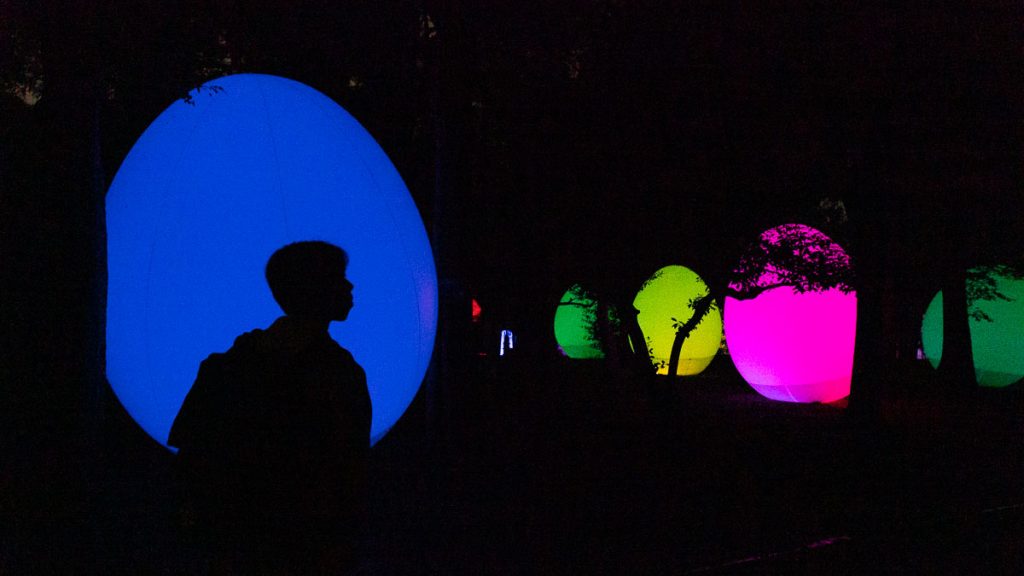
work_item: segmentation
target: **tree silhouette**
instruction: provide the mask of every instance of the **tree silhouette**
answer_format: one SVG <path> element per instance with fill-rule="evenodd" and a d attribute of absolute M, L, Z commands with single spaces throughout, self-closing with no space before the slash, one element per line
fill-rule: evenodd
<path fill-rule="evenodd" d="M 613 347 L 611 343 L 617 340 L 619 336 L 621 324 L 615 307 L 608 304 L 591 291 L 579 284 L 575 284 L 566 291 L 558 306 L 578 309 L 581 313 L 580 319 L 582 323 L 579 327 L 589 345 L 604 355 L 609 353 Z"/>
<path fill-rule="evenodd" d="M 1005 361 L 1013 365 L 1019 353 L 1019 325 L 1015 324 L 1021 281 L 1024 276 L 1017 268 L 1007 265 L 985 265 L 967 269 L 964 291 L 966 304 L 959 319 L 946 319 L 945 287 L 935 295 L 928 306 L 921 325 L 920 338 L 929 362 L 939 370 L 943 368 L 947 353 L 968 355 L 969 381 L 963 381 L 965 375 L 940 373 L 940 378 L 954 390 L 972 388 L 974 384 L 985 387 L 1001 387 L 991 377 L 991 367 Z M 967 343 L 948 344 L 950 327 L 956 328 L 958 324 L 968 324 Z M 1008 306 L 1004 303 L 1015 303 Z"/>
<path fill-rule="evenodd" d="M 734 272 L 734 279 L 727 285 L 731 296 L 740 299 L 751 299 L 768 290 L 783 286 L 790 286 L 798 293 L 838 289 L 846 293 L 852 292 L 855 279 L 849 256 L 841 247 L 820 231 L 802 224 L 785 224 L 766 231 L 762 234 L 757 245 L 751 247 L 742 257 Z"/>
<path fill-rule="evenodd" d="M 687 321 L 681 322 L 673 317 L 673 326 L 677 329 L 671 350 L 667 368 L 669 375 L 677 375 L 681 350 L 686 339 L 710 311 L 715 303 L 714 297 L 709 293 L 702 296 L 696 297 L 687 304 L 693 311 L 692 315 Z"/>
<path fill-rule="evenodd" d="M 640 309 L 645 311 L 647 326 L 655 333 L 643 335 L 646 354 L 644 360 L 657 371 L 665 370 L 668 375 L 678 375 L 683 345 L 717 304 L 708 287 L 698 275 L 683 266 L 674 265 L 660 268 L 645 281 L 634 299 L 633 307 L 639 317 Z M 672 330 L 672 344 L 665 351 L 666 327 Z M 636 326 L 630 328 L 636 333 L 643 334 L 638 321 Z M 690 310 L 690 315 L 681 315 L 677 318 L 680 308 L 684 311 Z M 679 301 L 687 296 L 690 300 L 684 303 Z"/>
<path fill-rule="evenodd" d="M 998 290 L 998 279 L 1024 280 L 1024 269 L 1004 264 L 994 265 L 979 266 L 967 270 L 966 277 L 966 294 L 968 305 L 968 315 L 971 320 L 993 322 L 992 318 L 982 310 L 980 303 L 987 301 L 997 301 L 1010 302 L 1015 300 Z"/>

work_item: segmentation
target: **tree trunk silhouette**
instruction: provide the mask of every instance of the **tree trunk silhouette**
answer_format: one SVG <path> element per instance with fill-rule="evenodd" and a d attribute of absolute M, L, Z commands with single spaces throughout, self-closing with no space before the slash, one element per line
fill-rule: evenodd
<path fill-rule="evenodd" d="M 876 174 L 864 182 L 863 187 L 879 191 L 851 205 L 852 260 L 856 269 L 857 312 L 854 354 L 850 394 L 848 402 L 850 416 L 864 425 L 866 430 L 875 430 L 881 418 L 883 401 L 895 379 L 897 348 L 895 337 L 896 284 L 894 280 L 899 265 L 893 250 L 883 251 L 877 249 L 878 245 L 891 246 L 898 244 L 899 220 L 907 215 L 907 204 L 886 191 L 897 182 L 887 176 L 893 169 L 891 158 L 878 153 L 877 144 L 869 163 L 875 168 L 864 172 Z M 895 137 L 884 130 L 871 136 L 884 142 Z"/>
<path fill-rule="evenodd" d="M 682 345 L 688 336 L 703 319 L 710 309 L 714 302 L 713 296 L 709 294 L 696 301 L 693 305 L 694 312 L 690 319 L 685 323 L 679 326 L 674 339 L 670 355 L 668 367 L 668 375 L 673 376 L 677 375 Z"/>
<path fill-rule="evenodd" d="M 966 269 L 962 266 L 952 266 L 944 275 L 942 288 L 943 302 L 943 340 L 942 357 L 937 368 L 940 378 L 953 389 L 970 389 L 976 385 L 976 377 L 973 362 L 973 352 L 970 333 L 966 284 Z"/>
<path fill-rule="evenodd" d="M 655 372 L 648 350 L 645 336 L 637 321 L 638 311 L 628 302 L 618 308 L 623 311 L 622 324 L 622 334 L 621 339 L 623 351 L 623 357 L 629 360 L 629 364 L 631 368 L 642 374 L 651 374 Z"/>
<path fill-rule="evenodd" d="M 888 340 L 883 334 L 886 322 L 884 305 L 884 279 L 879 271 L 870 271 L 868 262 L 858 270 L 860 279 L 857 295 L 856 339 L 849 405 L 851 415 L 867 424 L 874 423 L 880 416 L 881 402 L 892 378 L 893 356 L 888 345 Z"/>
<path fill-rule="evenodd" d="M 609 318 L 610 308 L 604 300 L 597 300 L 595 308 L 595 323 L 593 335 L 601 351 L 612 363 L 618 363 L 618 352 L 617 347 L 609 344 L 613 342 L 614 338 L 614 330 Z"/>
<path fill-rule="evenodd" d="M 976 385 L 968 312 L 967 287 L 967 270 L 977 254 L 977 236 L 973 233 L 974 223 L 977 213 L 971 199 L 980 190 L 974 189 L 974 180 L 967 178 L 960 178 L 948 188 L 947 209 L 943 221 L 945 261 L 941 277 L 941 289 L 943 296 L 943 339 L 942 356 L 937 369 L 939 379 L 950 391 L 963 391 L 973 389 Z M 957 167 L 967 174 L 977 168 L 968 161 Z M 964 150 L 961 155 L 969 158 L 969 150 Z"/>
<path fill-rule="evenodd" d="M 38 521 L 58 539 L 49 545 L 74 550 L 52 562 L 89 566 L 98 559 L 99 524 L 86 521 L 100 508 L 95 496 L 103 470 L 99 452 L 106 394 L 105 371 L 106 256 L 103 164 L 101 154 L 100 112 L 106 97 L 102 80 L 104 24 L 92 3 L 78 2 L 60 6 L 42 5 L 37 20 L 25 24 L 38 35 L 37 57 L 46 75 L 42 98 L 28 111 L 38 147 L 27 152 L 28 160 L 18 168 L 17 188 L 3 191 L 18 199 L 9 217 L 16 227 L 4 248 L 20 255 L 13 265 L 20 268 L 10 288 L 20 301 L 23 326 L 14 328 L 26 340 L 25 351 L 13 368 L 17 393 L 13 400 L 27 429 L 34 431 L 31 465 L 23 465 L 19 486 L 11 489 L 20 509 L 13 513 L 33 517 L 35 494 L 45 494 L 51 515 Z"/>

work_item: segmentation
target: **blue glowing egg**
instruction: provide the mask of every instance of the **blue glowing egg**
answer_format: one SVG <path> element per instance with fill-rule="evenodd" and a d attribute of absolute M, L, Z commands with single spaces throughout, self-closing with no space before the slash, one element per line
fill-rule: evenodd
<path fill-rule="evenodd" d="M 164 445 L 172 423 L 196 375 L 199 363 L 211 353 L 227 350 L 240 333 L 269 326 L 281 313 L 262 275 L 267 259 L 279 247 L 298 240 L 323 240 L 342 246 L 349 254 L 348 278 L 355 284 L 355 304 L 347 321 L 330 325 L 332 337 L 351 352 L 365 370 L 373 407 L 372 442 L 379 440 L 405 411 L 421 384 L 432 352 L 437 316 L 437 283 L 432 253 L 420 215 L 399 174 L 375 140 L 352 116 L 324 95 L 301 83 L 268 75 L 244 74 L 221 78 L 192 93 L 192 104 L 177 100 L 152 123 L 125 158 L 107 195 L 108 248 L 107 377 L 120 402 L 149 435 Z"/>

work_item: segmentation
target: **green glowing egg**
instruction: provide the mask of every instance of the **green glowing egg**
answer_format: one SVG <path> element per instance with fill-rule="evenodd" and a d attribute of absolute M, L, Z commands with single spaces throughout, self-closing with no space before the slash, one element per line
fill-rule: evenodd
<path fill-rule="evenodd" d="M 986 387 L 1005 387 L 1020 381 L 1024 376 L 1024 279 L 1020 273 L 1006 267 L 975 268 L 968 272 L 968 308 L 972 350 L 976 376 L 979 385 Z M 943 296 L 940 290 L 932 300 L 924 316 L 922 326 L 922 343 L 925 355 L 933 367 L 937 367 L 942 357 L 943 345 Z"/>
<path fill-rule="evenodd" d="M 567 357 L 575 359 L 599 359 L 605 357 L 605 343 L 619 331 L 620 322 L 614 307 L 605 305 L 597 300 L 594 295 L 578 284 L 569 288 L 561 299 L 555 313 L 554 324 L 555 339 L 560 349 Z"/>
<path fill-rule="evenodd" d="M 659 374 L 667 375 L 673 362 L 673 347 L 678 349 L 676 375 L 693 375 L 702 372 L 710 363 L 718 351 L 721 343 L 723 326 L 720 307 L 711 295 L 708 286 L 695 272 L 683 266 L 673 265 L 660 269 L 646 281 L 634 300 L 633 305 L 638 312 L 637 321 L 646 341 L 651 360 Z"/>

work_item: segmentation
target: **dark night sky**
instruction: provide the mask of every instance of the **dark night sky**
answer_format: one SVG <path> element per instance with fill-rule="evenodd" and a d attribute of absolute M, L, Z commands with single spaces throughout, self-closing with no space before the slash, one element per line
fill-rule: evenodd
<path fill-rule="evenodd" d="M 850 220 L 842 226 L 822 226 L 860 260 L 897 278 L 906 307 L 924 307 L 946 262 L 1017 258 L 1024 252 L 1021 183 L 1022 11 L 1016 2 L 991 2 L 955 7 L 916 2 L 893 7 L 812 3 L 675 3 L 604 1 L 558 2 L 371 2 L 343 5 L 313 0 L 284 6 L 277 2 L 141 5 L 39 10 L 9 2 L 16 59 L 3 61 L 5 77 L 18 79 L 17 57 L 41 50 L 43 97 L 31 110 L 8 101 L 3 143 L 15 184 L 6 199 L 12 237 L 57 224 L 41 206 L 56 206 L 68 220 L 77 218 L 60 179 L 75 177 L 66 157 L 85 154 L 72 127 L 89 125 L 83 85 L 100 76 L 100 148 L 107 182 L 144 127 L 187 88 L 219 74 L 253 70 L 293 77 L 337 99 L 379 140 L 406 180 L 433 237 L 442 273 L 504 320 L 527 316 L 541 326 L 564 287 L 581 280 L 607 292 L 627 296 L 656 268 L 673 262 L 691 266 L 720 291 L 738 254 L 764 229 L 790 221 L 822 225 L 821 200 L 842 200 Z"/>
<path fill-rule="evenodd" d="M 675 261 L 697 269 L 720 288 L 739 251 L 763 229 L 791 220 L 821 225 L 818 204 L 824 198 L 843 201 L 851 219 L 845 226 L 826 230 L 855 253 L 890 251 L 914 306 L 936 289 L 936 276 L 951 250 L 964 250 L 968 260 L 1017 256 L 1021 247 L 1020 194 L 1021 43 L 1016 6 L 937 10 L 925 5 L 894 10 L 797 5 L 672 7 L 629 3 L 584 40 L 578 78 L 542 81 L 530 76 L 529 58 L 496 61 L 514 69 L 494 71 L 472 58 L 448 63 L 487 104 L 450 125 L 480 139 L 449 148 L 453 170 L 460 185 L 454 222 L 457 263 L 473 283 L 500 292 L 509 283 L 522 294 L 541 286 L 554 298 L 559 287 L 584 278 L 623 291 L 660 266 Z M 579 23 L 561 13 L 506 31 L 508 13 L 481 10 L 460 15 L 460 21 L 477 33 L 477 58 L 482 59 L 514 34 L 541 40 L 552 52 L 580 34 Z"/>
<path fill-rule="evenodd" d="M 875 331 L 858 331 L 858 351 L 881 366 L 893 355 L 892 338 L 915 347 L 922 311 L 949 271 L 992 261 L 1020 263 L 1024 255 L 1024 7 L 1019 0 L 961 3 L 915 2 L 665 2 L 650 0 L 370 0 L 274 0 L 92 1 L 0 0 L 0 307 L 0 519 L 13 511 L 26 521 L 0 523 L 0 572 L 11 536 L 43 559 L 63 555 L 43 537 L 55 533 L 79 548 L 99 511 L 111 539 L 133 536 L 142 554 L 162 540 L 126 527 L 119 515 L 154 522 L 143 484 L 169 474 L 168 456 L 135 428 L 104 382 L 105 252 L 103 193 L 124 157 L 148 124 L 192 87 L 227 73 L 262 72 L 294 78 L 335 99 L 364 125 L 394 161 L 424 217 L 442 276 L 442 314 L 468 325 L 470 296 L 478 298 L 493 329 L 512 326 L 554 358 L 552 319 L 560 294 L 576 281 L 625 303 L 656 268 L 675 263 L 692 267 L 722 296 L 733 263 L 762 230 L 791 221 L 819 226 L 849 250 L 879 305 L 866 311 Z M 474 441 L 491 442 L 490 426 L 507 425 L 514 454 L 521 427 L 507 407 L 518 401 L 543 437 L 542 414 L 575 410 L 550 397 L 547 380 L 536 384 L 513 369 L 483 382 L 453 378 L 445 384 L 468 393 L 447 406 L 430 379 L 419 400 L 456 413 L 479 395 L 481 428 L 468 430 Z M 889 461 L 891 475 L 865 494 L 885 500 L 910 495 L 906 511 L 926 510 L 934 497 L 949 498 L 961 522 L 976 521 L 949 488 L 969 466 L 932 470 L 953 460 L 945 442 L 989 437 L 983 415 L 969 428 L 951 428 L 936 440 L 931 459 Z M 756 443 L 716 453 L 707 460 L 724 460 L 739 503 L 779 491 L 774 451 L 756 454 Z M 854 486 L 879 463 L 872 435 L 858 456 Z M 827 226 L 818 208 L 824 199 L 843 202 L 849 221 Z M 10 91 L 38 79 L 39 101 L 29 107 Z M 788 404 L 745 424 L 752 427 L 797 413 Z M 122 500 L 120 478 L 136 478 L 139 502 Z M 1019 446 L 1018 421 L 1005 429 L 1005 446 Z M 920 428 L 958 413 L 942 405 Z M 749 491 L 749 455 L 764 474 Z M 88 492 L 107 481 L 110 495 L 91 503 Z M 731 422 L 721 421 L 720 437 L 738 439 Z M 500 526 L 530 531 L 528 521 Z M 803 483 L 789 488 L 801 503 Z M 831 450 L 810 466 L 837 458 Z M 686 451 L 672 457 L 690 467 Z M 491 475 L 518 467 L 494 466 Z"/>

